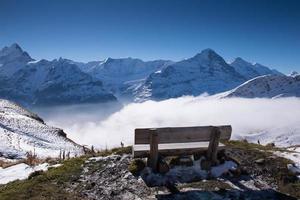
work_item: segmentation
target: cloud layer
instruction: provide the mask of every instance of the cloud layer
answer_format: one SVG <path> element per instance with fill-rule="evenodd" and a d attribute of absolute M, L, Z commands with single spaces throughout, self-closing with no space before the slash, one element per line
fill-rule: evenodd
<path fill-rule="evenodd" d="M 229 124 L 232 125 L 233 129 L 232 139 L 237 139 L 246 138 L 254 142 L 258 140 L 263 143 L 271 142 L 275 141 L 279 145 L 289 146 L 295 144 L 300 144 L 300 98 L 260 99 L 243 99 L 239 98 L 221 99 L 217 99 L 209 97 L 182 97 L 180 98 L 167 100 L 159 102 L 149 101 L 142 103 L 133 103 L 123 107 L 119 111 L 112 109 L 112 115 L 107 114 L 107 106 L 105 106 L 106 111 L 103 111 L 104 106 L 92 105 L 83 114 L 85 117 L 80 118 L 83 109 L 74 108 L 72 109 L 57 110 L 51 115 L 46 116 L 46 121 L 65 130 L 70 138 L 81 144 L 94 145 L 100 148 L 119 146 L 121 141 L 128 145 L 133 143 L 134 129 L 142 127 L 190 126 L 223 125 Z M 109 117 L 103 118 L 104 114 Z"/>

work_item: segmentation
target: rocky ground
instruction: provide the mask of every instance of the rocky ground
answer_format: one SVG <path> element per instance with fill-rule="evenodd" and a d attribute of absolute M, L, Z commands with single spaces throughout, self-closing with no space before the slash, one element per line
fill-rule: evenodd
<path fill-rule="evenodd" d="M 283 200 L 296 199 L 300 198 L 300 183 L 296 175 L 291 173 L 286 167 L 292 161 L 275 156 L 272 152 L 281 150 L 271 146 L 264 146 L 251 144 L 244 142 L 229 142 L 227 145 L 227 151 L 219 154 L 219 159 L 221 163 L 229 159 L 237 163 L 237 167 L 233 169 L 225 170 L 223 174 L 217 178 L 210 176 L 205 176 L 205 179 L 198 178 L 194 180 L 174 182 L 163 182 L 170 183 L 163 186 L 154 186 L 153 182 L 151 187 L 146 186 L 151 184 L 146 177 L 152 172 L 147 168 L 142 169 L 141 164 L 135 168 L 131 165 L 142 162 L 134 162 L 130 154 L 130 148 L 113 150 L 112 152 L 107 152 L 69 160 L 64 162 L 62 166 L 42 173 L 33 175 L 28 181 L 17 181 L 0 187 L 0 199 L 83 199 L 94 200 L 103 199 L 108 200 L 112 199 L 116 200 L 121 199 L 158 199 L 162 200 L 173 199 L 234 199 L 238 200 L 249 199 L 257 200 L 266 199 Z M 183 175 L 179 173 L 173 174 L 176 163 L 173 158 L 173 163 L 169 172 L 155 176 L 164 180 L 172 173 L 173 177 Z M 189 166 L 178 166 L 183 169 Z"/>

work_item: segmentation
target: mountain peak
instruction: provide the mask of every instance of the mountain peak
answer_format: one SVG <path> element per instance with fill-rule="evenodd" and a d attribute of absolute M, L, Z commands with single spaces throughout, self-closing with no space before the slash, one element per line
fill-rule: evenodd
<path fill-rule="evenodd" d="M 236 57 L 238 58 L 235 58 L 234 62 L 248 62 L 246 61 L 242 58 L 240 57 Z"/>
<path fill-rule="evenodd" d="M 113 62 L 115 60 L 113 58 L 109 57 L 105 59 L 104 62 L 105 63 Z"/>
<path fill-rule="evenodd" d="M 219 60 L 222 59 L 222 60 L 224 59 L 213 50 L 209 48 L 203 50 L 199 53 L 197 54 L 192 58 L 196 58 L 198 60 L 204 60 L 219 59 Z"/>
<path fill-rule="evenodd" d="M 27 52 L 23 51 L 23 50 L 17 43 L 13 43 L 11 46 L 7 47 L 7 46 L 0 50 L 0 57 L 3 57 L 3 59 L 9 61 L 7 62 L 14 60 L 20 59 L 25 61 L 28 62 L 33 60 L 29 55 Z"/>
<path fill-rule="evenodd" d="M 23 53 L 23 51 L 21 47 L 16 43 L 13 43 L 12 45 L 8 47 L 9 46 L 6 46 L 1 50 L 0 51 L 2 54 L 7 54 L 19 52 L 17 53 Z"/>
<path fill-rule="evenodd" d="M 23 51 L 21 47 L 16 43 L 14 43 L 8 48 L 15 49 L 21 51 Z"/>
<path fill-rule="evenodd" d="M 259 63 L 254 63 L 253 65 L 257 67 L 267 67 Z"/>
<path fill-rule="evenodd" d="M 215 53 L 215 51 L 214 50 L 210 48 L 205 48 L 207 49 L 204 49 L 200 52 L 203 53 Z"/>
<path fill-rule="evenodd" d="M 253 65 L 251 63 L 247 61 L 240 57 L 236 57 L 238 58 L 235 58 L 233 62 L 230 64 L 238 64 L 249 65 Z"/>
<path fill-rule="evenodd" d="M 214 50 L 210 48 L 205 48 L 207 49 L 202 50 L 200 54 L 198 55 L 207 56 L 214 55 L 218 55 Z"/>

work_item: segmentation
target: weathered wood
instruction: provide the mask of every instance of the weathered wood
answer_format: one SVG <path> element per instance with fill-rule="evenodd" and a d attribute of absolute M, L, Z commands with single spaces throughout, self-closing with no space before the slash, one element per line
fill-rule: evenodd
<path fill-rule="evenodd" d="M 157 128 L 156 130 L 158 131 L 160 143 L 181 143 L 194 142 L 209 141 L 211 137 L 211 132 L 213 128 L 213 126 L 201 126 L 199 127 L 177 127 Z M 136 129 L 135 132 L 135 144 L 149 144 L 150 138 L 150 129 L 142 128 L 144 129 Z M 231 126 L 218 126 L 219 129 L 221 133 L 220 139 L 222 140 L 226 140 L 230 139 L 232 129 Z"/>
<path fill-rule="evenodd" d="M 217 150 L 219 143 L 221 133 L 218 127 L 214 127 L 212 130 L 211 134 L 211 138 L 209 144 L 207 152 L 207 160 L 213 165 L 217 163 Z"/>
<path fill-rule="evenodd" d="M 150 132 L 150 151 L 149 162 L 149 166 L 155 171 L 157 170 L 158 162 L 158 147 L 159 139 L 158 134 L 156 129 L 151 129 Z"/>
<path fill-rule="evenodd" d="M 166 156 L 172 156 L 191 155 L 197 153 L 200 151 L 206 151 L 208 148 L 209 142 L 198 142 L 196 143 L 182 143 L 164 144 L 160 144 L 158 145 L 158 149 L 159 155 Z M 147 145 L 134 145 L 133 148 L 133 154 L 134 158 L 140 158 L 149 157 L 150 153 L 150 146 L 149 144 Z M 221 143 L 219 143 L 218 150 L 223 149 L 224 149 L 225 145 Z"/>
<path fill-rule="evenodd" d="M 201 127 L 175 127 L 167 128 L 145 129 L 135 129 L 135 144 L 133 147 L 133 154 L 134 158 L 139 158 L 148 157 L 148 164 L 154 171 L 158 171 L 158 156 L 173 156 L 190 155 L 198 153 L 203 150 L 207 150 L 207 166 L 209 169 L 212 165 L 217 164 L 217 153 L 218 149 L 222 149 L 224 145 L 218 142 L 221 140 L 229 140 L 230 138 L 232 129 L 231 126 L 203 126 Z"/>

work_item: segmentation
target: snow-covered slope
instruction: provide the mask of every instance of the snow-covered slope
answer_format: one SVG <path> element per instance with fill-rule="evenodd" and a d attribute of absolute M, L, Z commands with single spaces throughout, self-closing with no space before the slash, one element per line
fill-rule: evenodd
<path fill-rule="evenodd" d="M 236 72 L 234 68 L 226 63 L 222 57 L 210 49 L 206 49 L 193 57 L 170 65 L 161 70 L 151 74 L 147 79 L 144 84 L 139 87 L 136 92 L 136 100 L 142 100 L 150 98 L 153 99 L 164 99 L 182 96 L 185 95 L 199 95 L 203 93 L 213 94 L 227 90 L 235 87 L 248 79 Z"/>
<path fill-rule="evenodd" d="M 13 100 L 23 104 L 46 105 L 68 104 L 83 103 L 98 102 L 113 101 L 117 99 L 110 93 L 105 90 L 102 84 L 102 82 L 81 71 L 78 66 L 65 59 L 61 59 L 51 61 L 43 60 L 32 62 L 29 63 L 14 73 L 6 83 L 5 87 L 0 86 L 0 97 Z"/>
<path fill-rule="evenodd" d="M 223 94 L 222 95 L 226 97 L 237 97 L 254 98 L 258 97 L 259 98 L 264 98 L 287 97 L 300 97 L 300 75 L 289 76 L 281 75 L 264 75 L 266 76 L 261 76 L 250 80 L 246 82 L 234 89 Z"/>
<path fill-rule="evenodd" d="M 126 95 L 130 96 L 130 92 L 128 92 L 128 88 L 139 83 L 152 73 L 162 69 L 173 62 L 169 61 L 161 60 L 150 61 L 146 62 L 139 59 L 129 58 L 123 58 L 117 59 L 109 58 L 105 60 L 97 62 L 91 62 L 84 64 L 78 64 L 82 70 L 99 79 L 103 81 L 105 88 L 113 93 L 118 96 Z"/>
<path fill-rule="evenodd" d="M 16 44 L 13 44 L 9 47 L 5 47 L 1 50 L 0 51 L 0 77 L 8 77 L 10 76 L 18 70 L 20 69 L 28 63 L 29 62 L 34 60 L 29 56 L 29 55 L 27 52 L 23 51 L 19 45 L 15 43 Z"/>
<path fill-rule="evenodd" d="M 35 153 L 40 157 L 46 157 L 50 156 L 55 157 L 59 156 L 60 151 L 70 152 L 70 156 L 78 155 L 82 154 L 82 147 L 74 142 L 67 138 L 65 133 L 60 129 L 46 125 L 40 117 L 28 111 L 16 104 L 9 101 L 0 99 L 0 157 L 8 158 L 10 159 L 25 158 L 27 152 Z"/>
<path fill-rule="evenodd" d="M 272 74 L 278 75 L 282 75 L 281 73 L 275 70 L 270 69 L 267 67 L 257 63 L 253 64 L 250 63 L 246 61 L 239 57 L 238 57 L 231 63 L 230 64 L 237 72 L 243 76 L 248 79 L 251 79 L 258 76 Z"/>

